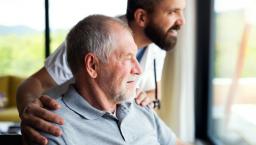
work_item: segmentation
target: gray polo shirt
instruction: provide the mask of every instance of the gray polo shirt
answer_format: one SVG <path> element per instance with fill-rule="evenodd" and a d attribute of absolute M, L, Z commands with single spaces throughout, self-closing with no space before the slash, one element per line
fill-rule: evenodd
<path fill-rule="evenodd" d="M 60 126 L 64 134 L 60 137 L 56 137 L 49 134 L 44 134 L 48 139 L 50 145 L 175 145 L 176 140 L 176 136 L 174 134 L 161 120 L 150 108 L 146 107 L 142 107 L 138 105 L 133 101 L 129 102 L 125 102 L 121 104 L 117 105 L 116 115 L 111 114 L 97 109 L 92 106 L 83 98 L 79 95 L 75 89 L 71 86 L 68 90 L 63 96 L 58 98 L 58 102 L 63 106 L 58 110 L 54 112 L 61 116 L 65 119 L 64 125 Z"/>

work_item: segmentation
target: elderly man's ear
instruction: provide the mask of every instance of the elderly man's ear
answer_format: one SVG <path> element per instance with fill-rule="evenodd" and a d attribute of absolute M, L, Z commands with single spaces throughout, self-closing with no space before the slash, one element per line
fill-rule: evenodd
<path fill-rule="evenodd" d="M 89 53 L 84 57 L 85 67 L 85 71 L 87 71 L 88 75 L 92 78 L 96 78 L 97 76 L 97 71 L 99 64 L 98 58 L 94 55 L 96 54 L 90 53 Z"/>

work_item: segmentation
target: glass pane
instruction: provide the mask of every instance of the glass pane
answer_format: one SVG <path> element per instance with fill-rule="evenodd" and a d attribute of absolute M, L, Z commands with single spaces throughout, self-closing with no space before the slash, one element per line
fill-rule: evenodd
<path fill-rule="evenodd" d="M 211 127 L 211 133 L 215 139 L 222 142 L 226 145 L 256 145 L 256 69 L 255 65 L 256 59 L 256 10 L 254 7 L 256 4 L 256 0 L 215 0 L 215 45 L 213 66 L 215 71 L 212 81 L 212 98 Z"/>
<path fill-rule="evenodd" d="M 50 14 L 51 39 L 51 52 L 53 52 L 61 43 L 64 40 L 67 33 L 70 29 L 73 26 L 79 21 L 85 17 L 92 14 L 102 14 L 110 16 L 115 16 L 123 14 L 125 14 L 126 10 L 126 8 L 127 0 L 92 0 L 94 1 L 88 0 L 72 0 L 74 1 L 66 0 L 49 0 Z"/>
<path fill-rule="evenodd" d="M 30 0 L 26 0 L 22 1 L 18 0 L 9 0 L 7 1 L 1 1 L 0 8 L 0 59 L 1 57 L 0 66 L 0 76 L 5 75 L 13 75 L 25 77 L 30 75 L 43 66 L 44 58 L 44 0 L 36 0 L 38 1 Z"/>

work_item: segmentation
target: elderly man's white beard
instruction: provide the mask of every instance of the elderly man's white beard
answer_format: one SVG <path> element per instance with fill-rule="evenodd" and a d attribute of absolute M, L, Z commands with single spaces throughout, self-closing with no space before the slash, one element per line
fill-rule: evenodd
<path fill-rule="evenodd" d="M 134 89 L 129 92 L 122 91 L 119 95 L 114 97 L 114 100 L 119 103 L 125 102 L 128 101 L 132 101 L 136 96 L 136 89 Z M 127 91 L 129 91 L 128 89 Z"/>
<path fill-rule="evenodd" d="M 130 97 L 126 100 L 130 101 L 134 100 L 136 96 L 136 89 L 133 91 L 132 90 Z"/>

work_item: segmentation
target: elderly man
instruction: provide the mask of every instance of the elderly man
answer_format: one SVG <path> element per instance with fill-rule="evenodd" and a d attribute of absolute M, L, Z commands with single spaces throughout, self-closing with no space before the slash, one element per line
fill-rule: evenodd
<path fill-rule="evenodd" d="M 63 133 L 62 137 L 56 137 L 46 133 L 45 135 L 49 141 L 49 145 L 82 145 L 86 144 L 95 145 L 120 145 L 124 144 L 129 145 L 172 145 L 176 144 L 176 137 L 172 132 L 154 113 L 149 107 L 142 107 L 136 104 L 134 98 L 136 94 L 136 82 L 142 71 L 136 58 L 137 47 L 135 43 L 129 27 L 124 23 L 117 19 L 100 15 L 93 15 L 84 19 L 72 28 L 67 37 L 66 43 L 67 51 L 67 60 L 75 80 L 75 84 L 70 86 L 67 92 L 57 99 L 62 108 L 54 112 L 65 119 L 65 124 L 60 127 Z"/>
<path fill-rule="evenodd" d="M 176 43 L 178 31 L 185 22 L 183 11 L 185 7 L 185 0 L 128 0 L 126 16 L 121 19 L 126 22 L 132 30 L 134 39 L 138 49 L 137 58 L 144 73 L 142 74 L 138 83 L 138 87 L 144 91 L 142 92 L 138 92 L 136 96 L 136 102 L 141 105 L 145 106 L 154 99 L 155 86 L 154 77 L 154 60 L 156 60 L 156 70 L 158 85 L 160 84 L 165 55 L 165 51 L 172 50 Z M 35 130 L 38 129 L 48 132 L 57 136 L 61 135 L 60 129 L 49 122 L 52 122 L 63 125 L 64 121 L 60 116 L 48 111 L 52 109 L 58 109 L 59 107 L 57 102 L 49 97 L 41 95 L 48 91 L 49 89 L 60 90 L 59 87 L 64 88 L 73 81 L 73 76 L 66 62 L 66 48 L 63 42 L 54 54 L 48 57 L 44 67 L 27 79 L 19 88 L 17 94 L 17 105 L 20 115 L 22 121 L 21 125 L 22 133 L 32 140 L 45 145 L 48 141 Z"/>

